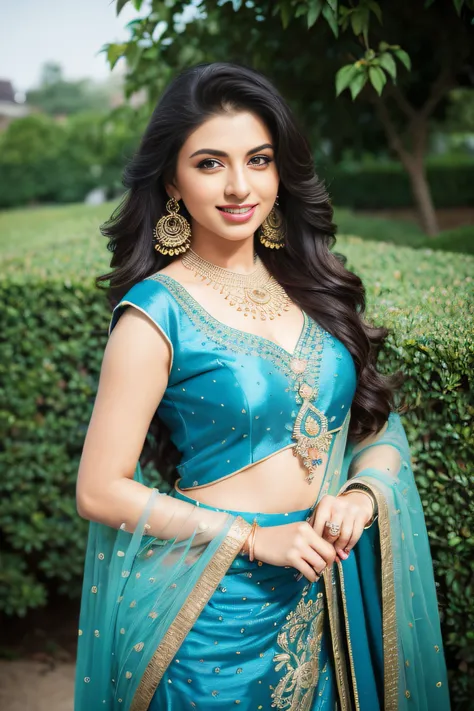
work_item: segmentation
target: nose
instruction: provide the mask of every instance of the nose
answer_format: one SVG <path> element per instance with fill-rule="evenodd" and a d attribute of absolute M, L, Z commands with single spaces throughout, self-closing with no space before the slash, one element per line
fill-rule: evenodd
<path fill-rule="evenodd" d="M 249 195 L 250 189 L 243 169 L 236 169 L 229 171 L 227 183 L 225 190 L 226 196 L 234 196 L 241 200 L 245 199 Z"/>

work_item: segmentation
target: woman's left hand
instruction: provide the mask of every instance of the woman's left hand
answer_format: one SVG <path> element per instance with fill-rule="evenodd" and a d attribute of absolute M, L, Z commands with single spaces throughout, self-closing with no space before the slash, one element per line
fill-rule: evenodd
<path fill-rule="evenodd" d="M 365 526 L 373 516 L 373 505 L 367 496 L 356 491 L 352 491 L 342 496 L 336 496 L 326 495 L 322 497 L 315 510 L 312 524 L 316 533 L 334 545 L 338 558 L 346 560 L 350 552 L 362 535 Z M 328 527 L 324 524 L 329 521 L 340 526 L 340 532 L 336 535 L 331 535 Z"/>

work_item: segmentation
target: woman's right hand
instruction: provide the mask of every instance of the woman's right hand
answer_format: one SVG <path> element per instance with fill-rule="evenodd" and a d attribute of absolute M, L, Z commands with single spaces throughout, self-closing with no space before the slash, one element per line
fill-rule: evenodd
<path fill-rule="evenodd" d="M 278 526 L 264 527 L 258 527 L 256 532 L 254 550 L 255 559 L 276 566 L 291 566 L 297 569 L 311 582 L 316 582 L 326 566 L 330 566 L 335 561 L 336 553 L 334 546 L 316 533 L 308 521 L 302 521 Z"/>

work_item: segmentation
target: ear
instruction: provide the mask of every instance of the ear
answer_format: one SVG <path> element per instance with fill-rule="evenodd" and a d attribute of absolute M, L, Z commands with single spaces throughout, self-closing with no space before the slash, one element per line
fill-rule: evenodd
<path fill-rule="evenodd" d="M 181 195 L 175 185 L 171 183 L 166 183 L 164 186 L 167 194 L 169 198 L 174 197 L 178 202 L 181 198 Z"/>

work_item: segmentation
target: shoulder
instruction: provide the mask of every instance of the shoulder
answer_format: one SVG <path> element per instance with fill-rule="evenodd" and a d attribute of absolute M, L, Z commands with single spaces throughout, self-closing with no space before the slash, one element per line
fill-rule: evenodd
<path fill-rule="evenodd" d="M 176 323 L 176 304 L 160 276 L 160 271 L 132 285 L 116 305 L 113 310 L 108 330 L 109 336 L 121 315 L 127 307 L 132 306 L 147 316 L 164 334 L 168 340 L 172 340 Z"/>

